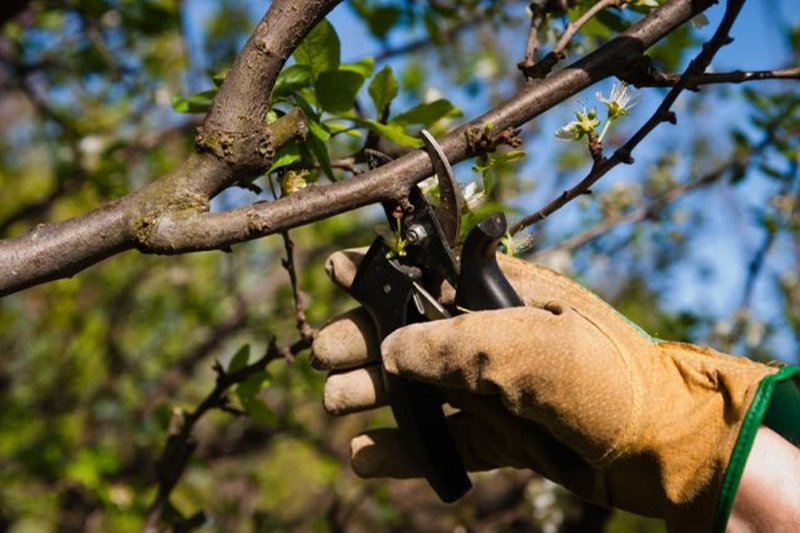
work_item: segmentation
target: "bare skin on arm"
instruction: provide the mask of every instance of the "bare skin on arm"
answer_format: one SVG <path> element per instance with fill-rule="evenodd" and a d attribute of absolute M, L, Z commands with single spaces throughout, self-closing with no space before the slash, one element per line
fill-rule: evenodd
<path fill-rule="evenodd" d="M 768 428 L 762 426 L 758 431 L 737 492 L 727 529 L 728 533 L 749 533 L 764 532 L 787 533 L 800 531 L 800 450 Z"/>

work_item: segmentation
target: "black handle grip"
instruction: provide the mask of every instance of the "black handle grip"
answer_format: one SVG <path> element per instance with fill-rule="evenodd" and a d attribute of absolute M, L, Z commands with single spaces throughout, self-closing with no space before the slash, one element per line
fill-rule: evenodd
<path fill-rule="evenodd" d="M 462 249 L 461 258 L 461 266 L 457 284 L 456 306 L 475 311 L 524 306 L 523 302 L 500 269 L 496 259 L 496 251 L 499 241 L 506 234 L 507 224 L 505 215 L 501 212 L 490 215 L 470 231 Z"/>
<path fill-rule="evenodd" d="M 409 451 L 421 467 L 427 480 L 442 501 L 449 503 L 455 501 L 465 494 L 472 486 L 452 437 L 449 432 L 442 408 L 442 401 L 435 387 L 383 372 L 392 411 Z M 351 294 L 364 305 L 371 315 L 377 327 L 380 340 L 384 338 L 397 329 L 405 325 L 424 320 L 415 310 L 410 301 L 413 282 L 421 278 L 421 271 L 413 267 L 407 267 L 384 260 L 388 250 L 380 237 L 372 245 L 364 258 L 350 289 Z"/>
<path fill-rule="evenodd" d="M 448 503 L 456 501 L 468 491 L 472 485 L 446 423 L 440 396 L 435 387 L 385 373 L 384 379 L 394 417 L 405 439 L 409 450 L 421 466 L 428 482 L 442 500 Z M 415 311 L 409 300 L 412 290 L 412 283 L 420 279 L 421 273 L 418 269 L 384 261 L 388 250 L 381 239 L 376 239 L 364 258 L 349 292 L 369 310 L 378 329 L 381 340 L 400 327 L 426 319 Z M 456 305 L 471 310 L 489 310 L 523 305 L 522 301 L 511 286 L 498 266 L 495 255 L 498 243 L 506 231 L 506 219 L 502 213 L 496 213 L 479 223 L 469 234 L 463 247 L 460 272 L 457 285 Z"/>

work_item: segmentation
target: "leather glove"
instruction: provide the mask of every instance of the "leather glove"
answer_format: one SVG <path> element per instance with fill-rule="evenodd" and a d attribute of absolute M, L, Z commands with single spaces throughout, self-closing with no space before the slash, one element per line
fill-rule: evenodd
<path fill-rule="evenodd" d="M 457 411 L 447 420 L 468 471 L 505 467 L 530 468 L 592 502 L 666 520 L 671 531 L 710 531 L 714 515 L 715 504 L 739 431 L 761 380 L 778 369 L 694 345 L 654 340 L 581 285 L 548 269 L 501 255 L 501 267 L 527 307 L 468 313 L 450 319 L 407 326 L 393 333 L 379 344 L 368 313 L 361 307 L 334 319 L 321 331 L 313 347 L 313 361 L 316 367 L 332 370 L 325 385 L 324 406 L 329 413 L 340 415 L 385 405 L 380 355 L 384 371 L 437 385 Z M 403 478 L 421 476 L 397 429 L 381 429 L 356 436 L 351 443 L 352 465 L 358 476 Z M 348 290 L 362 256 L 360 250 L 334 253 L 328 260 L 326 270 L 335 283 Z"/>

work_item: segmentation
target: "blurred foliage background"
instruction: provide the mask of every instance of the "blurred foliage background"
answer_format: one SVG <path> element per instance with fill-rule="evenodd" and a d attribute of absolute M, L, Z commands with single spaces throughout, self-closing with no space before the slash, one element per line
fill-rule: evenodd
<path fill-rule="evenodd" d="M 291 285 L 283 267 L 284 243 L 278 236 L 237 246 L 233 251 L 160 258 L 126 252 L 69 279 L 34 288 L 0 300 L 0 531 L 135 531 L 143 528 L 157 496 L 160 458 L 172 423 L 194 410 L 215 387 L 214 360 L 231 371 L 269 351 L 271 341 L 286 347 L 298 339 Z M 561 270 L 586 284 L 655 336 L 704 344 L 759 359 L 795 362 L 800 331 L 800 253 L 797 168 L 800 125 L 800 95 L 795 81 L 770 81 L 710 86 L 681 98 L 677 126 L 660 129 L 643 145 L 634 166 L 613 171 L 592 192 L 516 239 L 515 252 Z M 193 148 L 193 133 L 220 80 L 267 4 L 243 0 L 31 0 L 0 28 L 0 238 L 18 235 L 39 223 L 68 218 L 135 190 L 175 167 Z M 530 472 L 501 471 L 478 475 L 475 489 L 458 505 L 442 506 L 422 482 L 360 481 L 348 470 L 348 438 L 366 426 L 391 422 L 386 411 L 333 420 L 321 409 L 322 374 L 310 369 L 307 350 L 276 358 L 246 386 L 234 386 L 231 400 L 243 416 L 212 408 L 194 425 L 192 453 L 163 513 L 164 523 L 210 531 L 663 531 L 660 522 L 594 508 Z M 528 1 L 358 1 L 339 6 L 323 31 L 293 61 L 273 94 L 276 115 L 300 104 L 313 122 L 309 142 L 284 149 L 272 173 L 215 199 L 216 210 L 274 197 L 270 189 L 350 177 L 359 170 L 353 158 L 370 134 L 389 138 L 396 150 L 415 143 L 414 133 L 423 125 L 438 135 L 509 96 L 525 81 L 517 69 L 529 29 Z M 520 219 L 581 178 L 592 163 L 584 142 L 558 142 L 552 133 L 585 107 L 601 107 L 594 90 L 556 108 L 523 129 L 521 150 L 458 166 L 459 178 Z M 380 212 L 366 208 L 291 232 L 307 321 L 315 327 L 354 304 L 325 280 L 322 261 L 333 250 L 370 243 Z M 718 70 L 775 68 L 798 64 L 800 25 L 790 0 L 751 2 L 733 34 L 746 30 L 748 16 L 760 17 L 771 36 L 761 64 L 738 65 L 748 54 L 722 53 Z M 681 71 L 720 16 L 709 12 L 710 28 L 700 20 L 675 32 L 651 53 L 656 65 L 667 71 Z M 647 1 L 603 13 L 570 42 L 569 61 L 594 48 L 649 10 Z M 605 137 L 606 146 L 619 145 L 658 104 L 665 89 L 639 90 L 636 108 Z M 566 24 L 594 2 L 562 1 L 538 31 L 542 50 L 551 48 Z"/>

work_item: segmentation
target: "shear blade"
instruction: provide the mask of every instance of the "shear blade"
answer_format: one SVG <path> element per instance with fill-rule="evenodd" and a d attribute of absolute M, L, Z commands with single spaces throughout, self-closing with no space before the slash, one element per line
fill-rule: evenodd
<path fill-rule="evenodd" d="M 438 320 L 452 317 L 450 313 L 429 293 L 416 281 L 412 283 L 412 298 L 418 312 L 429 320 Z"/>
<path fill-rule="evenodd" d="M 440 202 L 434 213 L 441 227 L 448 245 L 452 249 L 455 245 L 459 235 L 461 215 L 461 202 L 457 183 L 451 166 L 441 147 L 432 135 L 427 130 L 423 129 L 420 134 L 427 152 L 431 160 L 434 171 L 437 177 L 440 194 Z"/>

